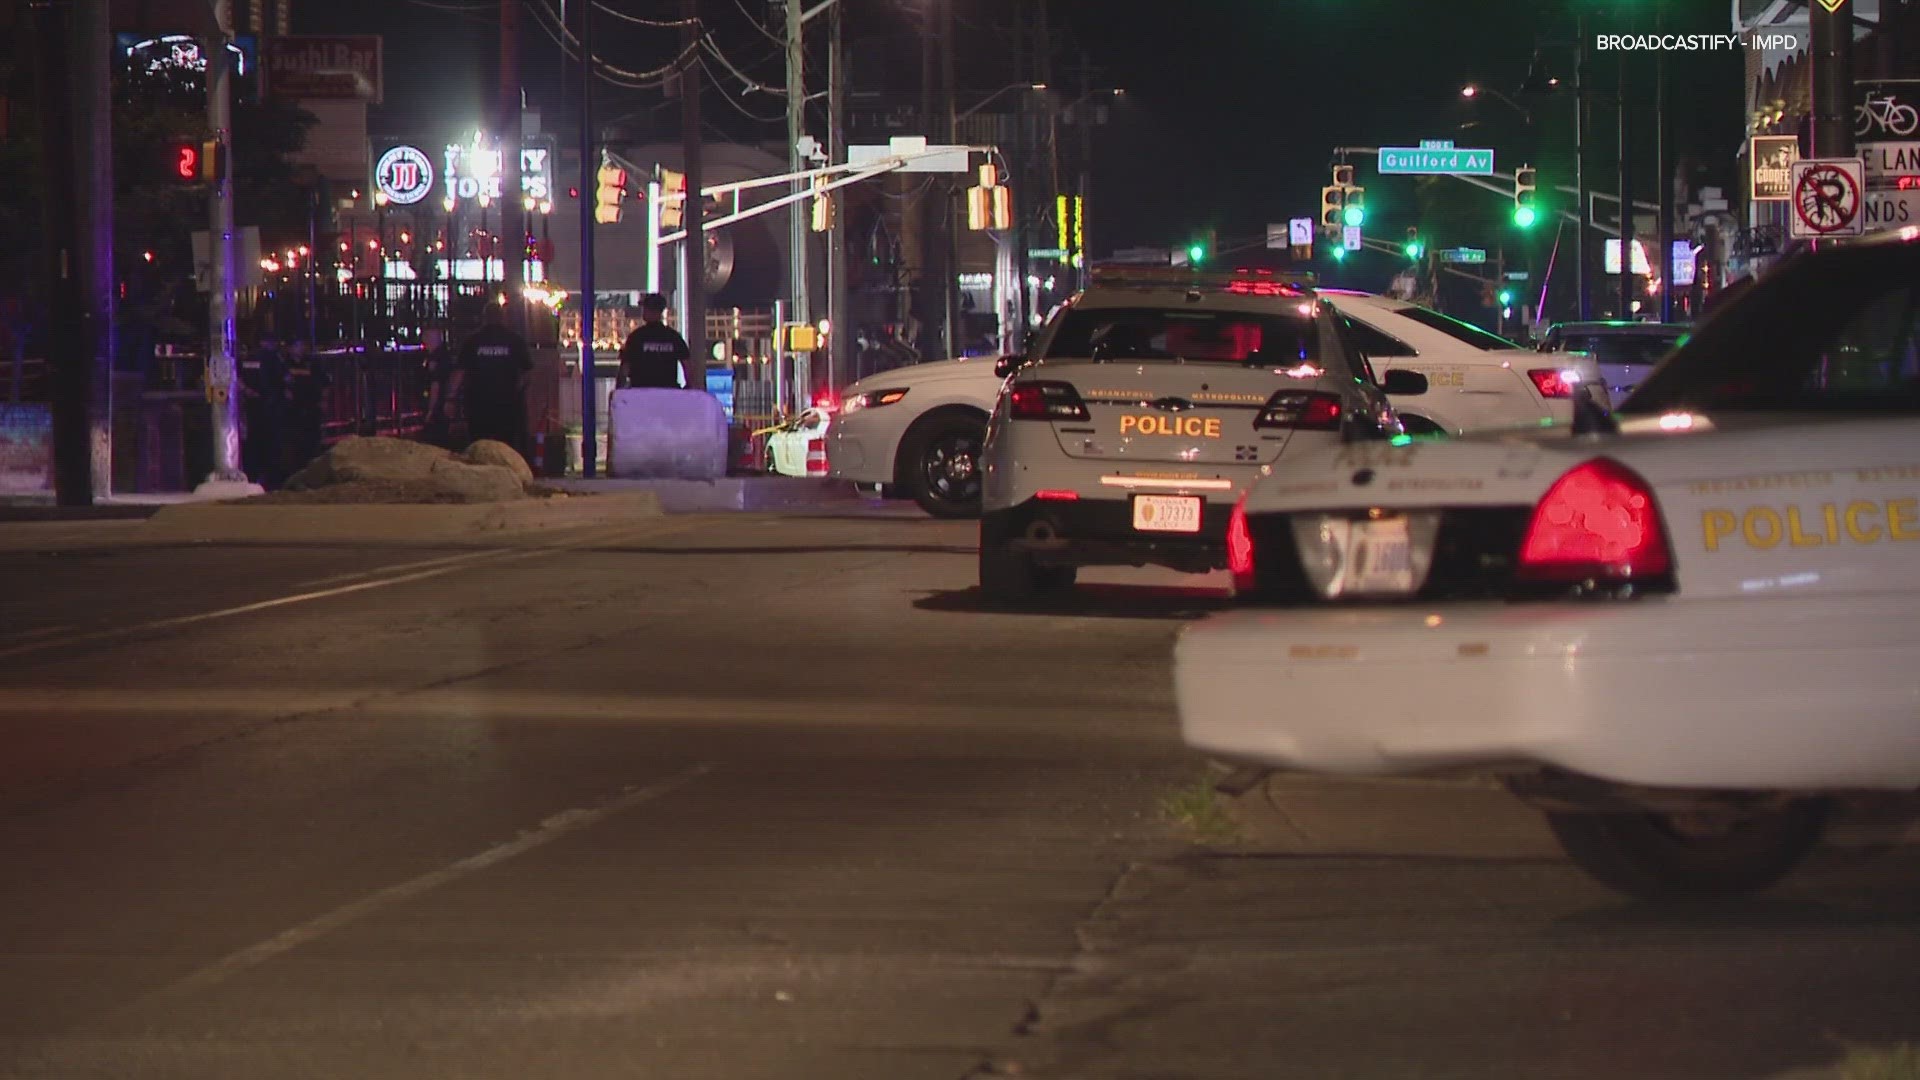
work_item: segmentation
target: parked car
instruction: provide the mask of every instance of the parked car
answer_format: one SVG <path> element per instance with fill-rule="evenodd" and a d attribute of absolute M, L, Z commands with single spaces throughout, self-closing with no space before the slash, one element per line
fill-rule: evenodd
<path fill-rule="evenodd" d="M 1920 244 L 1893 242 L 1795 256 L 1717 312 L 1626 399 L 1617 422 L 1580 398 L 1581 437 L 1540 434 L 1318 448 L 1256 484 L 1228 524 L 1235 585 L 1257 606 L 1190 626 L 1176 647 L 1176 695 L 1187 744 L 1228 761 L 1315 772 L 1373 774 L 1459 769 L 1495 772 L 1544 813 L 1568 855 L 1605 884 L 1640 898 L 1732 894 L 1763 888 L 1791 870 L 1817 842 L 1833 799 L 1920 784 L 1920 299 Z"/>
<path fill-rule="evenodd" d="M 765 437 L 767 449 L 767 468 L 770 473 L 796 477 L 824 477 L 827 471 L 826 442 L 832 421 L 831 411 L 820 405 L 803 410 L 781 424 L 754 432 L 755 437 Z"/>
<path fill-rule="evenodd" d="M 1687 336 L 1690 326 L 1678 324 L 1620 321 L 1559 323 L 1551 327 L 1540 342 L 1540 352 L 1584 355 L 1597 364 L 1614 400 L 1621 401 Z"/>

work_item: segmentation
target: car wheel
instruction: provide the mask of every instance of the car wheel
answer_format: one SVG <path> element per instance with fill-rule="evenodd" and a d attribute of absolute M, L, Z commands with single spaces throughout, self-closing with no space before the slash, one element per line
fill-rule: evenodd
<path fill-rule="evenodd" d="M 1610 888 L 1639 900 L 1672 900 L 1736 896 L 1761 891 L 1777 882 L 1802 862 L 1824 833 L 1825 805 L 1811 800 L 1721 816 L 1654 813 L 1548 813 L 1550 828 L 1568 856 L 1587 873 Z"/>
<path fill-rule="evenodd" d="M 1030 555 L 1011 546 L 1011 538 L 997 519 L 987 518 L 981 521 L 978 563 L 979 588 L 984 598 L 993 603 L 1016 603 L 1030 600 L 1042 586 L 1042 568 L 1036 567 Z"/>
<path fill-rule="evenodd" d="M 909 432 L 904 451 L 903 477 L 905 494 L 933 517 L 947 519 L 975 518 L 980 515 L 981 484 L 980 457 L 985 437 L 985 421 L 962 415 L 947 415 L 918 424 Z"/>

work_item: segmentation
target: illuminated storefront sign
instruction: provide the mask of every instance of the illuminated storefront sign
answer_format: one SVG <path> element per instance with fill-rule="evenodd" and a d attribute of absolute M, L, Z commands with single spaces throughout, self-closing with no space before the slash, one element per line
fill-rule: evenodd
<path fill-rule="evenodd" d="M 477 137 L 471 145 L 449 144 L 445 151 L 443 177 L 446 198 L 458 201 L 483 201 L 490 203 L 501 198 L 503 189 L 501 150 L 486 145 Z M 550 201 L 552 194 L 551 151 L 545 146 L 523 147 L 521 154 L 521 190 L 523 197 L 538 202 Z"/>
<path fill-rule="evenodd" d="M 375 185 L 392 203 L 403 206 L 418 203 L 427 197 L 434 185 L 435 175 L 430 161 L 425 153 L 415 147 L 403 145 L 388 149 L 378 160 L 375 167 Z"/>

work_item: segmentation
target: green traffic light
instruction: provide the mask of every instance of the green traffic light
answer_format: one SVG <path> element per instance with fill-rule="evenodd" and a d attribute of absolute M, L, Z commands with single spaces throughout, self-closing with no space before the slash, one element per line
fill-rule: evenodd
<path fill-rule="evenodd" d="M 1502 308 L 1511 306 L 1513 298 L 1513 293 L 1509 290 L 1503 290 L 1497 295 Z"/>
<path fill-rule="evenodd" d="M 1187 250 L 1190 264 L 1198 265 L 1203 262 L 1206 253 L 1204 245 L 1198 244 L 1191 244 Z"/>
<path fill-rule="evenodd" d="M 1532 206 L 1519 206 L 1514 211 L 1513 220 L 1516 226 L 1524 229 L 1532 227 L 1537 221 L 1538 217 L 1537 212 Z"/>
<path fill-rule="evenodd" d="M 1411 241 L 1404 245 L 1404 252 L 1409 258 L 1416 259 L 1420 258 L 1423 252 L 1423 245 L 1417 241 Z"/>
<path fill-rule="evenodd" d="M 1364 208 L 1360 206 L 1347 206 L 1342 213 L 1345 226 L 1356 227 L 1364 226 L 1365 214 Z"/>
<path fill-rule="evenodd" d="M 1336 262 L 1343 262 L 1347 253 L 1344 246 L 1335 245 L 1330 250 L 1331 259 Z"/>

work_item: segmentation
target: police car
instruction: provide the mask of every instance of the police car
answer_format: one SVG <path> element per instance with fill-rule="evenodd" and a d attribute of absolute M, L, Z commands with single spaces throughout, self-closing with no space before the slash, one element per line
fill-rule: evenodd
<path fill-rule="evenodd" d="M 1287 454 L 1352 440 L 1383 440 L 1401 430 L 1381 386 L 1310 285 L 1310 277 L 1259 272 L 1217 274 L 1169 268 L 1096 271 L 1091 286 L 1057 312 L 998 398 L 985 442 L 979 569 L 980 589 L 989 599 L 1009 601 L 1073 583 L 1078 566 L 1155 564 L 1198 573 L 1227 565 L 1227 518 L 1242 490 Z M 1422 376 L 1396 373 L 1410 390 Z"/>
<path fill-rule="evenodd" d="M 1235 583 L 1254 600 L 1282 606 L 1231 612 L 1187 628 L 1176 649 L 1177 698 L 1186 742 L 1226 761 L 1331 773 L 1376 774 L 1457 768 L 1498 770 L 1521 797 L 1544 809 L 1567 854 L 1607 885 L 1642 898 L 1726 894 L 1761 889 L 1787 873 L 1817 842 L 1832 797 L 1920 787 L 1920 248 L 1897 240 L 1792 259 L 1728 304 L 1651 374 L 1613 417 L 1582 400 L 1579 422 L 1595 434 L 1332 445 L 1289 456 L 1289 469 L 1257 483 L 1228 524 Z"/>
<path fill-rule="evenodd" d="M 1334 306 L 1350 342 L 1384 378 L 1393 369 L 1423 374 L 1429 382 L 1403 381 L 1392 403 L 1408 433 L 1459 434 L 1473 429 L 1571 420 L 1573 384 L 1564 373 L 1591 381 L 1599 372 L 1587 358 L 1571 356 L 1544 357 L 1472 325 L 1404 300 L 1347 290 L 1318 289 L 1315 295 Z M 843 407 L 828 435 L 829 475 L 909 498 L 938 518 L 978 517 L 981 489 L 978 462 L 987 424 L 1004 381 L 993 358 L 929 362 L 871 375 L 845 390 Z"/>

